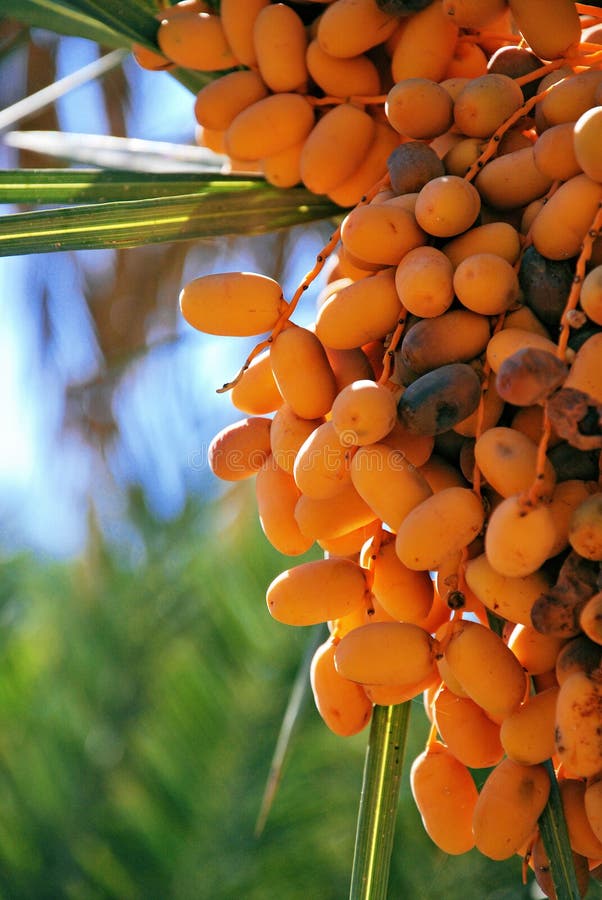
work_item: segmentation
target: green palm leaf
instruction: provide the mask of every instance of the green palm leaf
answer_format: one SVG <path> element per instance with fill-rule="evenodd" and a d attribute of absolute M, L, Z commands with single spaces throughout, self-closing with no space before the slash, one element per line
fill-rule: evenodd
<path fill-rule="evenodd" d="M 128 37 L 133 41 L 145 43 L 151 46 L 156 45 L 156 36 L 159 24 L 153 15 L 157 8 L 153 3 L 143 3 L 138 0 L 71 0 L 71 2 L 60 4 L 70 9 L 74 9 L 103 24 L 114 31 Z M 40 4 L 40 0 L 35 1 Z"/>
<path fill-rule="evenodd" d="M 52 0 L 2 0 L 2 14 L 23 24 L 46 29 L 63 35 L 84 37 L 110 48 L 120 48 L 128 45 L 132 42 L 125 42 L 122 33 L 113 29 L 82 12 L 63 3 Z"/>
<path fill-rule="evenodd" d="M 259 180 L 242 180 L 226 176 L 198 177 L 196 183 L 189 181 L 187 194 L 180 185 L 178 195 L 154 196 L 151 181 L 161 182 L 155 174 L 147 183 L 140 181 L 134 189 L 137 195 L 148 199 L 103 202 L 73 207 L 7 215 L 0 221 L 0 256 L 79 249 L 123 248 L 146 244 L 240 234 L 257 234 L 333 216 L 339 209 L 329 200 L 314 195 L 301 187 L 285 191 L 270 186 Z M 82 190 L 106 197 L 109 184 L 109 195 L 128 191 L 128 182 L 116 180 L 111 184 L 111 173 L 99 173 L 97 182 L 82 183 Z M 67 183 L 64 196 L 73 201 L 74 187 Z M 6 200 L 11 190 L 5 186 L 0 191 L 0 199 Z M 13 189 L 12 200 L 19 196 Z M 168 175 L 172 186 L 174 176 Z M 27 196 L 25 189 L 21 197 Z"/>
<path fill-rule="evenodd" d="M 97 3 L 92 0 L 74 0 L 70 3 L 63 0 L 3 0 L 3 13 L 26 24 L 92 39 L 114 46 L 126 46 L 135 41 L 154 47 L 158 23 L 153 14 L 154 6 L 135 0 L 124 2 L 117 0 L 105 0 Z"/>
<path fill-rule="evenodd" d="M 0 203 L 63 204 L 100 203 L 111 201 L 129 201 L 179 195 L 220 192 L 224 194 L 264 187 L 263 180 L 249 177 L 238 178 L 211 173 L 155 173 L 93 169 L 17 169 L 13 170 L 0 170 Z"/>

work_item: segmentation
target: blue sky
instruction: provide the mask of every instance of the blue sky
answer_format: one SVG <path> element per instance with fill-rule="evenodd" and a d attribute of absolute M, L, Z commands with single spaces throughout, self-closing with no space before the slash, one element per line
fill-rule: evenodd
<path fill-rule="evenodd" d="M 212 476 L 203 460 L 207 445 L 217 430 L 242 415 L 231 406 L 228 396 L 216 394 L 216 388 L 236 373 L 253 341 L 205 337 L 180 321 L 178 346 L 159 347 L 135 363 L 113 397 L 113 412 L 123 438 L 108 454 L 105 468 L 76 433 L 64 429 L 64 384 L 85 382 L 97 372 L 99 354 L 84 297 L 85 279 L 103 280 L 112 269 L 112 251 L 77 253 L 0 258 L 0 400 L 4 423 L 0 452 L 0 548 L 29 548 L 54 556 L 68 556 L 82 550 L 90 497 L 103 526 L 121 545 L 133 538 L 123 515 L 123 487 L 135 481 L 143 487 L 150 509 L 159 517 L 177 515 L 190 491 L 210 496 L 223 489 Z M 127 124 L 129 137 L 187 143 L 194 142 L 193 96 L 167 74 L 143 72 L 131 58 L 124 63 L 132 98 Z M 191 243 L 185 266 L 185 281 L 206 271 L 253 270 L 268 274 L 279 249 L 274 234 L 243 240 L 218 240 L 209 245 Z M 56 106 L 62 131 L 105 135 L 109 131 L 97 84 L 89 84 L 64 97 Z M 330 233 L 327 222 L 289 231 L 282 280 L 286 297 L 292 295 Z M 82 39 L 62 38 L 58 55 L 58 78 L 95 59 L 97 47 Z M 49 354 L 40 331 L 39 312 L 42 292 L 47 293 L 56 339 Z M 15 59 L 3 105 L 19 100 L 23 82 L 24 60 Z M 295 320 L 303 325 L 313 320 L 315 298 L 323 280 L 307 294 Z M 0 143 L 0 166 L 7 169 L 17 165 L 15 152 Z M 162 341 L 160 322 L 151 341 Z"/>

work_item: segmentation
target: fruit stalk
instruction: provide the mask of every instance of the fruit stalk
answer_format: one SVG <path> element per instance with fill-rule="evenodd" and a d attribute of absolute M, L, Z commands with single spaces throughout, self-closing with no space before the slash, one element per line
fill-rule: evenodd
<path fill-rule="evenodd" d="M 557 900 L 578 900 L 581 896 L 577 882 L 572 852 L 569 840 L 561 799 L 553 766 L 549 760 L 545 764 L 551 783 L 550 794 L 545 808 L 539 820 L 539 827 L 546 852 L 550 860 L 552 877 L 556 894 Z"/>
<path fill-rule="evenodd" d="M 353 900 L 386 900 L 387 889 L 396 818 L 401 775 L 410 714 L 410 702 L 393 706 L 375 706 L 366 753 L 358 816 L 355 846 L 349 898 Z"/>

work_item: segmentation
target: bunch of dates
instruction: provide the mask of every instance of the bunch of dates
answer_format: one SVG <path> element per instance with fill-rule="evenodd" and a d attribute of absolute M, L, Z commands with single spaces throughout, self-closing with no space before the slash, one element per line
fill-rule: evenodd
<path fill-rule="evenodd" d="M 421 696 L 432 727 L 427 744 L 410 769 L 413 795 L 430 838 L 449 855 L 477 848 L 490 858 L 528 857 L 545 892 L 554 893 L 537 823 L 557 779 L 582 894 L 602 862 L 602 508 L 600 460 L 602 425 L 602 10 L 570 1 L 487 0 L 272 2 L 268 0 L 222 0 L 219 12 L 198 0 L 187 0 L 158 14 L 160 56 L 137 49 L 140 63 L 157 69 L 176 65 L 215 74 L 193 102 L 199 142 L 230 157 L 232 169 L 258 171 L 276 187 L 303 186 L 341 206 L 341 223 L 294 295 L 286 299 L 277 281 L 259 273 L 231 271 L 198 277 L 183 287 L 179 305 L 188 324 L 210 335 L 258 336 L 255 349 L 227 388 L 241 418 L 215 436 L 208 453 L 212 471 L 227 482 L 255 477 L 258 513 L 266 538 L 286 557 L 302 556 L 317 544 L 324 557 L 288 567 L 267 589 L 267 609 L 276 620 L 294 626 L 328 623 L 328 636 L 312 658 L 311 683 L 318 712 L 336 735 L 353 735 L 367 726 L 375 705 L 393 705 Z M 296 305 L 318 274 L 325 275 L 313 325 L 304 328 L 292 321 Z M 479 792 L 471 770 L 491 769 Z"/>

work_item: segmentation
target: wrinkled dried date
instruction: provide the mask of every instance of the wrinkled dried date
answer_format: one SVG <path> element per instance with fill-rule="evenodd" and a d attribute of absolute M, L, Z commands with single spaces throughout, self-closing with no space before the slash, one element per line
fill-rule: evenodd
<path fill-rule="evenodd" d="M 579 614 L 585 603 L 597 590 L 597 581 L 599 570 L 599 564 L 585 559 L 572 551 L 566 558 L 561 568 L 555 585 L 536 600 L 531 611 L 531 620 L 535 629 L 543 634 L 564 638 L 573 637 L 580 633 Z"/>
<path fill-rule="evenodd" d="M 571 445 L 581 450 L 592 450 L 602 448 L 602 406 L 597 404 L 594 399 L 584 392 L 571 388 L 561 388 L 548 401 L 548 413 L 552 426 L 558 435 L 563 438 Z"/>

